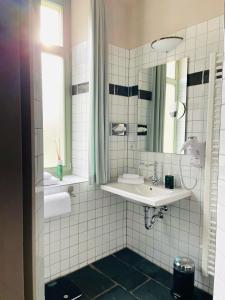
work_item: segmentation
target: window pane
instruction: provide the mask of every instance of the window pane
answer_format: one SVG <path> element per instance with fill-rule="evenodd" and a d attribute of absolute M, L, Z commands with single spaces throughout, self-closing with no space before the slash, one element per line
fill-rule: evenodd
<path fill-rule="evenodd" d="M 43 1 L 41 5 L 41 27 L 40 31 L 41 41 L 44 44 L 48 46 L 63 46 L 63 10 L 62 6 L 56 4 L 48 1 Z"/>
<path fill-rule="evenodd" d="M 167 77 L 173 79 L 177 78 L 176 77 L 176 62 L 174 61 L 167 63 Z"/>
<path fill-rule="evenodd" d="M 46 168 L 55 167 L 57 162 L 56 143 L 59 144 L 60 140 L 60 147 L 61 157 L 65 164 L 65 101 L 64 78 L 64 62 L 62 57 L 46 53 L 42 53 L 42 76 L 43 110 L 43 121 L 44 143 L 44 167 Z"/>

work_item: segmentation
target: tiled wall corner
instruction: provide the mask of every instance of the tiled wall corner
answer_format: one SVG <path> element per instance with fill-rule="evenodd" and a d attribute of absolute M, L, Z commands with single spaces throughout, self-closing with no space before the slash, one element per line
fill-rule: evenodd
<path fill-rule="evenodd" d="M 46 282 L 74 271 L 104 257 L 125 247 L 126 243 L 126 202 L 121 198 L 102 191 L 98 186 L 89 186 L 87 182 L 73 185 L 76 196 L 71 198 L 72 204 L 72 211 L 70 214 L 45 220 L 44 224 L 45 228 L 44 239 L 45 267 L 45 280 Z M 46 194 L 56 193 L 69 190 L 67 185 L 62 187 L 50 187 L 45 189 Z"/>

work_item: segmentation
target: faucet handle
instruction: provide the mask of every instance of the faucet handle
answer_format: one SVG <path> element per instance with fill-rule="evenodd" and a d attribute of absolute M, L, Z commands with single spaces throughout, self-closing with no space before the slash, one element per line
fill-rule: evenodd
<path fill-rule="evenodd" d="M 154 186 L 156 186 L 160 183 L 161 179 L 161 178 L 154 175 L 152 177 L 152 182 Z"/>

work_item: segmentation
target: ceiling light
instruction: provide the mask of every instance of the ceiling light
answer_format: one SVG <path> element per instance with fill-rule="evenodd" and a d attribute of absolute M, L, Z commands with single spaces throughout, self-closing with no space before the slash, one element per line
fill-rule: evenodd
<path fill-rule="evenodd" d="M 168 52 L 175 49 L 183 40 L 183 38 L 182 37 L 174 36 L 170 36 L 168 37 L 164 37 L 154 41 L 151 44 L 151 46 L 154 50 L 164 52 Z"/>

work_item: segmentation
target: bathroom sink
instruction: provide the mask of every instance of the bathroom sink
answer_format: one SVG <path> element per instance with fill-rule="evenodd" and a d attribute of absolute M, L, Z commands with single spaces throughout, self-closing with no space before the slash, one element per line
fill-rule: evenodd
<path fill-rule="evenodd" d="M 121 183 L 109 183 L 111 184 L 101 185 L 101 189 L 114 194 L 119 195 L 129 200 L 143 204 L 148 206 L 157 207 L 168 205 L 180 200 L 191 196 L 191 192 L 187 190 L 181 188 L 171 189 L 167 189 L 163 186 L 155 186 L 145 183 L 146 184 L 133 185 Z"/>

